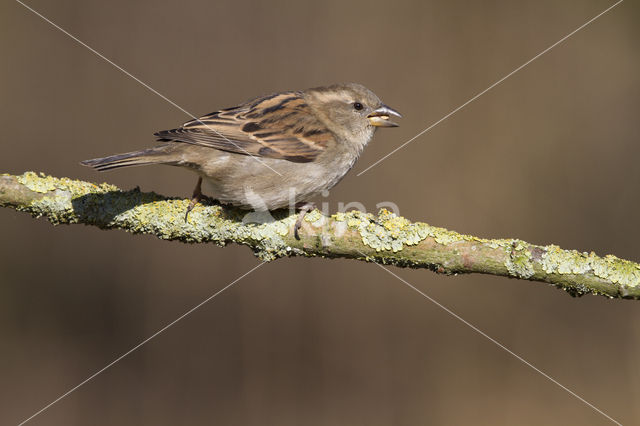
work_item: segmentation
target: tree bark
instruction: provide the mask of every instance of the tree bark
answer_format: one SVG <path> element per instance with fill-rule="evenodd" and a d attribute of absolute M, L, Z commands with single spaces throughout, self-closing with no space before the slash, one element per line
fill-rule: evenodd
<path fill-rule="evenodd" d="M 591 293 L 613 298 L 640 299 L 640 264 L 609 255 L 600 258 L 596 254 L 562 249 L 554 245 L 538 246 L 516 239 L 486 239 L 459 233 L 417 222 L 413 222 L 382 209 L 377 216 L 356 211 L 325 216 L 316 210 L 308 213 L 303 222 L 299 240 L 295 239 L 293 229 L 297 214 L 286 211 L 271 212 L 273 219 L 265 223 L 248 223 L 247 218 L 256 218 L 256 214 L 206 201 L 195 208 L 185 220 L 189 199 L 171 198 L 152 193 L 143 193 L 138 189 L 123 191 L 112 185 L 91 183 L 27 172 L 21 175 L 0 175 L 0 205 L 29 213 L 34 217 L 45 217 L 54 225 L 80 223 L 106 229 L 121 229 L 134 233 L 150 234 L 162 239 L 194 243 L 210 242 L 222 246 L 232 242 L 250 247 L 260 259 L 269 261 L 286 256 L 297 256 L 356 259 L 401 267 L 426 268 L 444 274 L 481 273 L 549 283 L 575 296 Z"/>

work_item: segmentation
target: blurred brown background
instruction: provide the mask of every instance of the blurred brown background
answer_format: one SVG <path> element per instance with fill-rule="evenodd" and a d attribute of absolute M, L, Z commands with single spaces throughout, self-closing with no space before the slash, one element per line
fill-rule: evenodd
<path fill-rule="evenodd" d="M 234 105 L 258 94 L 345 81 L 360 81 L 405 115 L 398 129 L 379 132 L 355 168 L 331 193 L 329 202 L 360 201 L 372 211 L 380 201 L 394 200 L 408 218 L 486 237 L 513 237 L 640 260 L 638 217 L 640 79 L 639 6 L 628 0 L 361 177 L 360 171 L 612 4 L 602 0 L 541 1 L 287 2 L 253 3 L 237 1 L 59 1 L 29 0 L 28 4 L 189 111 L 199 114 Z M 261 268 L 34 419 L 31 424 L 158 424 L 309 425 L 606 424 L 610 421 L 374 265 L 344 260 L 281 259 Z M 80 226 L 56 227 L 8 209 L 0 209 L 0 378 L 0 424 L 17 424 L 258 263 L 247 248 L 161 242 L 155 238 Z M 0 124 L 3 130 L 0 172 L 19 173 L 31 170 L 188 197 L 196 178 L 186 171 L 164 167 L 128 169 L 100 175 L 77 164 L 80 160 L 152 145 L 154 131 L 177 126 L 188 117 L 15 2 L 1 4 Z M 486 276 L 441 277 L 430 272 L 394 269 L 403 277 L 617 420 L 626 424 L 640 423 L 640 302 L 612 300 L 591 296 L 575 299 L 547 285 Z"/>

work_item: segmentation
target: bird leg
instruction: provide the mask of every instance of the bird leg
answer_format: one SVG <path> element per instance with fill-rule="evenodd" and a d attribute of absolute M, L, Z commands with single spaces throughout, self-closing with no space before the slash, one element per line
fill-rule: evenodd
<path fill-rule="evenodd" d="M 307 213 L 315 208 L 314 204 L 309 202 L 305 202 L 297 205 L 296 206 L 300 211 L 294 227 L 294 235 L 296 240 L 300 240 L 299 232 L 298 232 L 302 225 L 302 221 Z"/>
<path fill-rule="evenodd" d="M 187 220 L 190 212 L 201 199 L 202 201 L 203 195 L 201 191 L 202 177 L 199 177 L 195 188 L 193 192 L 192 198 L 185 214 L 185 223 Z"/>

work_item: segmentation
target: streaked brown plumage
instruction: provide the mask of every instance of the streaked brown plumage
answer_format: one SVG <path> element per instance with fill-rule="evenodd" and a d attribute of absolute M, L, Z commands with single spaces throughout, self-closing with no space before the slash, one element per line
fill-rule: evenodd
<path fill-rule="evenodd" d="M 393 127 L 397 125 L 389 120 L 390 115 L 400 116 L 397 112 L 383 104 L 375 94 L 359 84 L 350 83 L 297 91 L 285 92 L 259 97 L 236 107 L 220 110 L 188 122 L 179 128 L 155 133 L 160 144 L 150 149 L 83 161 L 83 165 L 90 166 L 102 171 L 120 167 L 153 164 L 164 164 L 189 168 L 198 173 L 205 183 L 206 193 L 221 202 L 256 210 L 270 210 L 304 202 L 335 185 L 351 168 L 374 133 L 376 127 Z"/>

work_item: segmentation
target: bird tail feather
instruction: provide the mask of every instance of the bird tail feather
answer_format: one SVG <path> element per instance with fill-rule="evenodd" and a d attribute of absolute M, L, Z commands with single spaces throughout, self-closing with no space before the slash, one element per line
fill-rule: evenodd
<path fill-rule="evenodd" d="M 138 166 L 154 164 L 171 164 L 175 163 L 175 159 L 169 160 L 167 150 L 162 147 L 155 147 L 147 149 L 133 152 L 113 155 L 107 157 L 84 160 L 79 163 L 85 166 L 92 167 L 100 172 L 123 167 Z"/>

